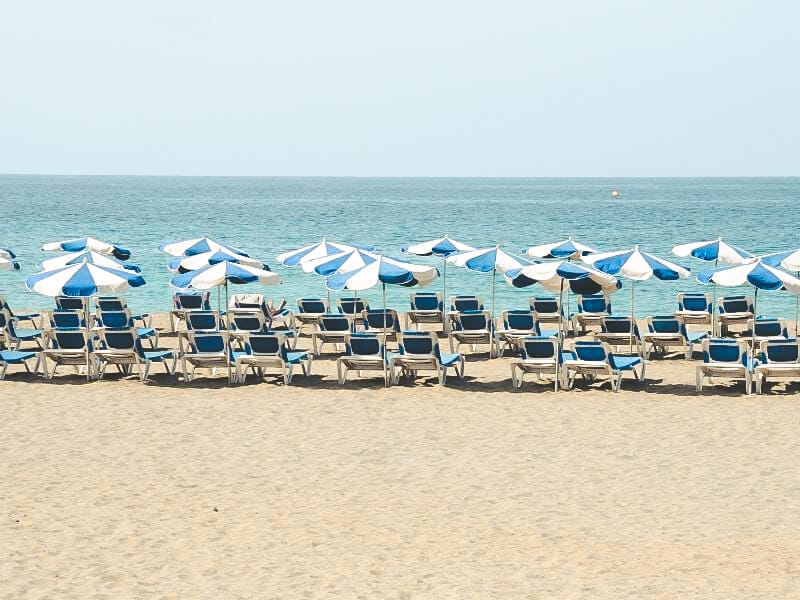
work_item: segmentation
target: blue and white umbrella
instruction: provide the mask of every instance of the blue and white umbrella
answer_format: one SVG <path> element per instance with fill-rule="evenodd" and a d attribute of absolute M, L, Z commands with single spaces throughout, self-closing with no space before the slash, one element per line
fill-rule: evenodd
<path fill-rule="evenodd" d="M 110 255 L 101 254 L 91 250 L 83 250 L 85 251 L 71 252 L 67 253 L 48 259 L 42 261 L 38 264 L 42 271 L 49 271 L 84 262 L 111 269 L 121 269 L 138 273 L 142 270 L 136 265 L 124 262 Z"/>
<path fill-rule="evenodd" d="M 534 284 L 539 284 L 549 291 L 563 292 L 565 285 L 576 294 L 590 294 L 602 292 L 609 294 L 616 292 L 621 286 L 621 282 L 613 276 L 582 264 L 561 260 L 534 264 L 518 269 L 507 271 L 504 276 L 508 284 L 518 288 L 527 287 Z"/>
<path fill-rule="evenodd" d="M 528 247 L 525 253 L 529 256 L 535 258 L 542 258 L 563 259 L 570 260 L 577 259 L 588 254 L 596 253 L 597 250 L 576 241 L 570 237 L 569 239 L 553 243 Z"/>
<path fill-rule="evenodd" d="M 330 241 L 323 239 L 322 241 L 286 252 L 279 255 L 276 258 L 282 265 L 291 267 L 296 266 L 301 266 L 304 262 L 332 256 L 351 251 L 357 248 L 353 245 Z M 371 246 L 359 246 L 359 248 L 369 251 L 373 250 Z"/>
<path fill-rule="evenodd" d="M 359 249 L 354 249 L 349 251 L 305 261 L 301 262 L 301 267 L 304 272 L 313 273 L 327 277 L 339 273 L 351 272 L 376 261 L 380 255 Z"/>
<path fill-rule="evenodd" d="M 616 276 L 621 276 L 631 280 L 631 320 L 635 322 L 635 282 L 653 278 L 670 281 L 689 277 L 690 271 L 674 263 L 641 251 L 637 245 L 633 249 L 621 251 L 594 254 L 583 257 L 584 261 L 605 273 Z M 633 344 L 633 331 L 631 331 L 631 352 Z"/>
<path fill-rule="evenodd" d="M 452 239 L 447 234 L 443 237 L 416 244 L 403 246 L 401 249 L 403 253 L 421 256 L 434 256 L 442 258 L 442 298 L 445 303 L 447 301 L 446 284 L 447 263 L 446 258 L 457 253 L 473 251 L 477 249 L 473 247 Z M 446 311 L 443 311 L 443 330 L 447 334 L 447 320 Z"/>
<path fill-rule="evenodd" d="M 138 273 L 124 269 L 110 268 L 84 261 L 52 270 L 40 272 L 27 278 L 26 283 L 27 288 L 43 295 L 53 297 L 63 295 L 67 296 L 88 297 L 98 294 L 118 293 L 131 288 L 139 287 L 145 284 L 144 278 Z"/>
<path fill-rule="evenodd" d="M 378 285 L 382 285 L 383 307 L 385 313 L 387 307 L 386 294 L 386 285 L 398 285 L 407 287 L 429 285 L 438 275 L 438 270 L 432 266 L 419 265 L 380 255 L 374 255 L 375 259 L 361 267 L 348 272 L 339 272 L 327 278 L 326 285 L 330 290 L 339 292 L 347 289 L 355 291 L 360 291 L 372 288 Z"/>
<path fill-rule="evenodd" d="M 19 262 L 12 257 L 0 256 L 0 270 L 19 270 L 20 266 Z"/>
<path fill-rule="evenodd" d="M 690 256 L 708 262 L 713 262 L 715 268 L 719 265 L 733 265 L 742 264 L 754 258 L 753 254 L 743 249 L 724 242 L 721 237 L 715 240 L 702 241 L 677 245 L 672 248 L 672 253 L 679 257 L 686 257 Z M 712 313 L 712 330 L 715 334 L 716 320 L 716 287 L 714 284 L 713 288 Z"/>
<path fill-rule="evenodd" d="M 172 287 L 180 289 L 196 289 L 205 290 L 220 286 L 227 286 L 228 283 L 239 284 L 258 283 L 262 285 L 277 285 L 281 281 L 280 276 L 271 271 L 246 265 L 225 261 L 213 265 L 209 265 L 196 270 L 174 276 L 169 283 Z"/>
<path fill-rule="evenodd" d="M 175 257 L 182 256 L 190 256 L 223 250 L 229 253 L 248 257 L 247 253 L 233 246 L 219 242 L 207 237 L 202 237 L 176 242 L 161 243 L 158 249 L 159 251 Z"/>
<path fill-rule="evenodd" d="M 78 252 L 88 250 L 104 255 L 111 256 L 121 260 L 127 260 L 131 255 L 130 250 L 117 245 L 101 241 L 95 238 L 87 237 L 47 243 L 42 246 L 42 251 L 69 252 Z"/>
<path fill-rule="evenodd" d="M 787 270 L 795 273 L 795 276 L 800 277 L 800 249 L 785 251 L 772 253 L 759 257 L 763 264 L 773 267 L 781 267 Z M 795 321 L 795 334 L 797 337 L 800 330 L 800 294 L 795 297 L 796 310 Z"/>
<path fill-rule="evenodd" d="M 715 266 L 719 264 L 732 265 L 741 264 L 753 258 L 753 254 L 745 250 L 727 243 L 720 238 L 715 240 L 696 242 L 677 245 L 672 248 L 672 253 L 679 257 L 686 257 L 691 256 L 707 262 L 714 262 Z"/>
<path fill-rule="evenodd" d="M 204 253 L 185 256 L 180 256 L 173 259 L 168 263 L 168 269 L 172 272 L 184 273 L 197 270 L 206 266 L 218 264 L 222 262 L 229 262 L 254 267 L 260 269 L 265 269 L 265 264 L 246 255 L 236 254 L 222 248 L 217 250 Z"/>
<path fill-rule="evenodd" d="M 495 316 L 496 274 L 499 270 L 501 274 L 514 270 L 520 269 L 533 263 L 527 260 L 506 252 L 497 245 L 496 246 L 455 254 L 448 257 L 447 262 L 472 271 L 487 273 L 492 272 L 492 307 L 491 316 L 493 321 Z"/>
<path fill-rule="evenodd" d="M 772 291 L 785 290 L 796 295 L 800 294 L 800 279 L 767 264 L 758 258 L 744 264 L 707 270 L 697 274 L 697 281 L 706 284 L 715 284 L 727 287 L 735 287 L 747 285 L 754 287 L 754 318 L 757 317 L 758 290 Z M 755 337 L 753 337 L 753 351 L 755 349 Z M 753 327 L 753 336 L 756 334 Z"/>

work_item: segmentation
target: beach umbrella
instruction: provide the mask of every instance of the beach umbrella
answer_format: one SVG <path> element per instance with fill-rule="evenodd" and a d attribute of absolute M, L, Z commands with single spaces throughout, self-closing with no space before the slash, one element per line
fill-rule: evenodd
<path fill-rule="evenodd" d="M 19 270 L 20 266 L 19 262 L 12 257 L 0 256 L 0 270 Z"/>
<path fill-rule="evenodd" d="M 723 241 L 721 237 L 716 240 L 711 240 L 675 245 L 670 252 L 679 257 L 686 257 L 690 256 L 708 262 L 714 262 L 715 268 L 721 264 L 726 265 L 741 264 L 755 257 L 752 253 Z M 713 296 L 712 307 L 712 332 L 716 332 L 716 286 L 714 285 L 712 291 Z"/>
<path fill-rule="evenodd" d="M 360 291 L 372 288 L 380 284 L 382 286 L 383 304 L 384 313 L 387 309 L 386 292 L 386 285 L 399 285 L 407 287 L 429 285 L 438 275 L 438 270 L 432 266 L 419 265 L 380 255 L 374 255 L 375 260 L 351 271 L 337 273 L 327 278 L 326 285 L 330 290 L 339 292 L 348 289 L 355 291 Z M 384 348 L 386 335 L 384 331 Z M 384 372 L 386 367 L 384 362 Z"/>
<path fill-rule="evenodd" d="M 459 253 L 449 256 L 446 261 L 457 266 L 473 271 L 485 273 L 492 272 L 492 305 L 491 316 L 493 321 L 495 316 L 496 274 L 498 270 L 503 274 L 511 270 L 519 269 L 534 263 L 506 252 L 497 245 L 492 247 Z"/>
<path fill-rule="evenodd" d="M 761 256 L 760 258 L 763 264 L 773 267 L 781 267 L 789 271 L 794 272 L 796 277 L 800 277 L 800 249 L 773 253 Z M 798 336 L 798 325 L 800 322 L 800 295 L 796 295 L 795 335 Z"/>
<path fill-rule="evenodd" d="M 175 257 L 182 256 L 190 256 L 223 250 L 231 254 L 239 255 L 247 257 L 247 253 L 233 246 L 219 242 L 207 237 L 201 237 L 182 241 L 162 243 L 158 248 L 159 251 Z"/>
<path fill-rule="evenodd" d="M 121 269 L 139 273 L 141 270 L 137 265 L 129 264 L 118 259 L 111 255 L 104 255 L 92 250 L 84 250 L 82 251 L 65 253 L 61 255 L 41 261 L 38 265 L 42 271 L 49 271 L 84 262 L 112 269 Z"/>
<path fill-rule="evenodd" d="M 375 249 L 371 246 L 356 246 L 328 240 L 324 237 L 321 241 L 279 254 L 276 258 L 282 265 L 290 267 L 302 266 L 308 262 L 335 256 L 350 252 L 358 248 L 368 251 Z M 330 290 L 326 288 L 327 300 L 330 307 Z M 307 273 L 312 271 L 304 269 Z"/>
<path fill-rule="evenodd" d="M 597 252 L 597 250 L 576 241 L 570 237 L 566 240 L 547 244 L 528 247 L 525 252 L 529 257 L 536 258 L 546 258 L 571 260 L 580 258 L 588 254 L 592 254 Z"/>
<path fill-rule="evenodd" d="M 446 234 L 443 237 L 416 244 L 403 246 L 400 250 L 404 253 L 420 256 L 434 256 L 442 258 L 442 296 L 443 302 L 447 302 L 446 287 L 446 272 L 447 263 L 446 258 L 457 253 L 473 251 L 477 249 L 473 247 L 452 239 Z M 448 329 L 447 318 L 447 311 L 443 309 L 443 330 L 446 334 Z"/>
<path fill-rule="evenodd" d="M 105 267 L 85 261 L 55 269 L 38 273 L 28 277 L 25 283 L 28 289 L 43 295 L 53 297 L 62 295 L 87 298 L 97 294 L 119 293 L 128 289 L 143 286 L 145 282 L 144 278 L 138 273 L 129 270 Z M 88 303 L 87 304 L 85 322 L 88 335 L 90 325 Z M 87 354 L 87 379 L 91 377 L 89 360 Z"/>
<path fill-rule="evenodd" d="M 642 252 L 637 245 L 633 249 L 620 251 L 594 254 L 583 257 L 584 261 L 605 273 L 616 276 L 621 276 L 631 280 L 631 319 L 635 324 L 635 282 L 653 278 L 670 281 L 688 277 L 690 271 L 676 264 L 647 253 Z M 630 348 L 631 353 L 633 348 L 633 332 L 631 329 Z"/>
<path fill-rule="evenodd" d="M 203 253 L 177 257 L 171 260 L 168 264 L 168 269 L 172 272 L 185 273 L 190 271 L 194 271 L 206 266 L 218 264 L 222 262 L 228 262 L 245 265 L 261 269 L 265 269 L 265 264 L 246 255 L 233 253 L 221 247 L 220 249 Z"/>
<path fill-rule="evenodd" d="M 95 238 L 87 237 L 47 243 L 42 246 L 43 251 L 54 252 L 78 252 L 88 250 L 107 256 L 112 256 L 121 260 L 127 260 L 131 255 L 130 250 L 117 245 L 101 241 Z"/>
<path fill-rule="evenodd" d="M 765 263 L 760 259 L 754 259 L 744 264 L 725 267 L 703 271 L 697 275 L 697 280 L 704 284 L 715 284 L 727 287 L 735 287 L 749 285 L 754 288 L 754 319 L 757 318 L 757 303 L 759 290 L 772 291 L 785 290 L 796 295 L 800 294 L 800 279 Z M 755 327 L 753 327 L 752 348 L 755 353 Z"/>
<path fill-rule="evenodd" d="M 586 245 L 575 241 L 571 236 L 567 240 L 541 245 L 528 247 L 525 252 L 526 255 L 533 258 L 558 259 L 564 259 L 568 261 L 579 259 L 585 255 L 598 252 L 597 250 Z M 570 311 L 569 302 L 569 292 L 571 288 L 567 288 L 567 316 Z M 563 302 L 563 298 L 559 301 Z"/>

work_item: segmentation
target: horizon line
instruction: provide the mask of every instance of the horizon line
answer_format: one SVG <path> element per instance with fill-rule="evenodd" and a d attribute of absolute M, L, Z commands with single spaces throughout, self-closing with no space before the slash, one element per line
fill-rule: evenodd
<path fill-rule="evenodd" d="M 103 174 L 89 173 L 11 173 L 1 172 L 0 177 L 130 177 L 153 178 L 161 177 L 180 178 L 287 178 L 346 179 L 619 179 L 773 179 L 779 179 L 800 178 L 800 175 L 618 175 L 310 175 L 216 174 L 164 174 L 142 173 L 107 173 Z"/>

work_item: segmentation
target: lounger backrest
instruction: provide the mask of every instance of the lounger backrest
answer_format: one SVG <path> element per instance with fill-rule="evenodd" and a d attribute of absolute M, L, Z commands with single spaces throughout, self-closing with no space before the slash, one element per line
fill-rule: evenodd
<path fill-rule="evenodd" d="M 103 311 L 105 310 L 99 312 L 98 316 L 103 327 L 110 328 L 128 328 L 131 324 L 131 320 L 129 312 L 125 310 L 119 311 Z"/>
<path fill-rule="evenodd" d="M 423 310 L 430 311 L 441 310 L 442 304 L 437 294 L 428 294 L 418 293 L 412 295 L 410 299 L 411 310 Z"/>
<path fill-rule="evenodd" d="M 173 298 L 175 308 L 181 310 L 210 310 L 210 295 L 206 292 L 181 292 L 175 294 Z"/>
<path fill-rule="evenodd" d="M 224 352 L 225 348 L 225 338 L 219 334 L 214 333 L 210 334 L 194 334 L 191 338 L 191 342 L 190 344 L 193 352 L 198 353 L 215 353 Z"/>
<path fill-rule="evenodd" d="M 527 337 L 523 339 L 522 354 L 522 358 L 541 359 L 555 358 L 558 352 L 557 347 L 558 342 L 550 338 Z"/>
<path fill-rule="evenodd" d="M 503 312 L 503 325 L 505 329 L 532 331 L 536 330 L 536 321 L 532 312 L 525 310 L 511 310 Z"/>
<path fill-rule="evenodd" d="M 432 335 L 428 333 L 421 332 L 417 335 L 412 333 L 404 334 L 399 344 L 401 354 L 426 355 L 434 355 L 436 343 Z"/>
<path fill-rule="evenodd" d="M 369 356 L 381 354 L 383 353 L 381 341 L 376 334 L 362 333 L 354 333 L 349 336 L 346 343 L 346 354 L 353 356 Z"/>
<path fill-rule="evenodd" d="M 85 331 L 77 330 L 54 330 L 52 339 L 55 347 L 62 350 L 80 350 L 85 349 L 87 344 Z"/>
<path fill-rule="evenodd" d="M 107 331 L 103 332 L 102 336 L 106 346 L 110 349 L 117 350 L 135 350 L 137 337 L 134 330 L 120 330 L 116 331 Z"/>
<path fill-rule="evenodd" d="M 714 339 L 704 342 L 703 347 L 703 362 L 730 363 L 738 363 L 743 362 L 744 358 L 741 347 L 737 340 Z"/>
<path fill-rule="evenodd" d="M 0 330 L 4 329 L 11 323 L 12 319 L 10 314 L 8 310 L 4 308 L 0 308 Z"/>
<path fill-rule="evenodd" d="M 297 302 L 299 313 L 307 313 L 318 314 L 327 312 L 327 304 L 324 300 L 316 298 L 300 298 Z"/>
<path fill-rule="evenodd" d="M 56 310 L 51 313 L 50 320 L 51 327 L 61 329 L 78 329 L 86 327 L 83 313 L 76 310 L 64 310 Z"/>
<path fill-rule="evenodd" d="M 266 334 L 264 335 L 251 335 L 248 339 L 248 352 L 254 355 L 269 356 L 280 356 L 285 358 L 285 349 L 282 337 L 274 334 Z"/>
<path fill-rule="evenodd" d="M 603 319 L 601 323 L 601 329 L 604 333 L 623 334 L 630 334 L 632 327 L 631 328 L 632 323 L 630 318 L 621 316 L 617 317 L 608 316 Z M 636 328 L 634 325 L 633 330 L 636 335 Z"/>
<path fill-rule="evenodd" d="M 465 295 L 461 296 L 456 296 L 452 297 L 451 310 L 459 312 L 478 311 L 483 310 L 484 307 L 481 301 L 477 296 L 470 295 L 468 296 Z"/>
<path fill-rule="evenodd" d="M 220 325 L 218 313 L 210 311 L 194 311 L 187 314 L 187 328 L 190 330 L 202 330 L 215 331 L 220 329 Z"/>
<path fill-rule="evenodd" d="M 559 302 L 556 298 L 548 297 L 535 297 L 528 300 L 532 311 L 542 314 L 560 314 Z"/>
<path fill-rule="evenodd" d="M 769 340 L 766 344 L 761 356 L 762 361 L 769 363 L 800 363 L 800 346 L 798 346 L 797 340 Z"/>
<path fill-rule="evenodd" d="M 720 311 L 726 313 L 741 313 L 752 312 L 752 302 L 746 296 L 728 296 L 720 299 Z"/>
<path fill-rule="evenodd" d="M 350 315 L 359 315 L 368 308 L 367 302 L 360 298 L 341 298 L 338 303 L 338 308 L 340 313 Z"/>
<path fill-rule="evenodd" d="M 776 337 L 785 335 L 785 330 L 780 320 L 776 319 L 757 319 L 753 322 L 755 336 L 766 337 Z"/>
<path fill-rule="evenodd" d="M 709 295 L 700 293 L 680 293 L 678 296 L 678 310 L 700 312 L 706 312 L 711 313 L 712 308 L 711 303 L 711 299 Z"/>
<path fill-rule="evenodd" d="M 82 297 L 68 296 L 57 296 L 55 299 L 56 306 L 58 310 L 86 310 L 87 299 Z"/>
<path fill-rule="evenodd" d="M 257 312 L 251 313 L 237 313 L 232 315 L 231 321 L 232 329 L 240 331 L 256 332 L 263 331 L 266 325 L 263 313 Z"/>
<path fill-rule="evenodd" d="M 363 314 L 367 328 L 382 329 L 390 329 L 399 330 L 399 328 L 396 313 L 393 309 L 387 309 L 386 311 L 380 310 L 366 310 Z"/>
<path fill-rule="evenodd" d="M 347 317 L 341 315 L 329 314 L 327 315 L 323 315 L 319 320 L 319 327 L 321 331 L 330 332 L 343 332 L 351 330 L 351 324 Z"/>
<path fill-rule="evenodd" d="M 456 326 L 458 331 L 478 331 L 485 330 L 490 328 L 490 318 L 485 312 L 478 312 L 476 313 L 462 313 L 457 315 Z"/>
<path fill-rule="evenodd" d="M 588 341 L 576 341 L 574 349 L 578 359 L 583 361 L 602 362 L 608 360 L 608 355 L 607 348 L 603 343 Z"/>
<path fill-rule="evenodd" d="M 578 297 L 578 311 L 582 313 L 610 313 L 611 308 L 609 303 L 604 295 L 585 295 Z"/>
<path fill-rule="evenodd" d="M 683 333 L 683 326 L 677 318 L 670 316 L 654 316 L 648 318 L 648 329 L 651 333 L 666 334 L 678 334 Z"/>
<path fill-rule="evenodd" d="M 111 311 L 116 312 L 125 310 L 127 307 L 126 302 L 121 297 L 101 297 L 96 298 L 96 303 L 98 310 L 105 312 L 106 311 Z"/>

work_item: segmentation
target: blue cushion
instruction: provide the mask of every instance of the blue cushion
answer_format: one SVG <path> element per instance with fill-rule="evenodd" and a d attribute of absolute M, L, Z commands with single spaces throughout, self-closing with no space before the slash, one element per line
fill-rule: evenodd
<path fill-rule="evenodd" d="M 460 362 L 461 356 L 460 354 L 440 353 L 440 362 L 443 366 L 447 367 L 451 367 Z"/>
<path fill-rule="evenodd" d="M 628 356 L 610 355 L 610 364 L 616 369 L 622 371 L 631 369 L 642 362 L 641 357 L 633 356 Z"/>
<path fill-rule="evenodd" d="M 30 359 L 36 356 L 36 352 L 22 351 L 0 350 L 0 362 L 12 364 L 20 364 L 26 360 Z"/>
<path fill-rule="evenodd" d="M 301 351 L 287 351 L 285 359 L 287 363 L 294 364 L 298 364 L 303 361 L 307 359 L 307 352 Z"/>
<path fill-rule="evenodd" d="M 143 357 L 147 360 L 156 362 L 171 358 L 173 357 L 173 351 L 143 351 Z"/>

